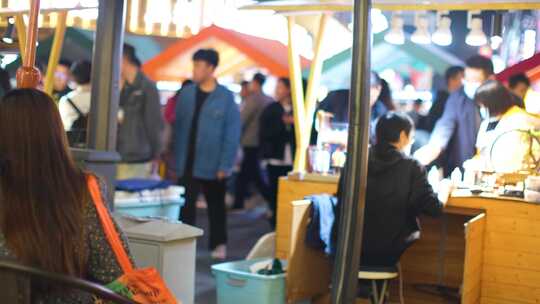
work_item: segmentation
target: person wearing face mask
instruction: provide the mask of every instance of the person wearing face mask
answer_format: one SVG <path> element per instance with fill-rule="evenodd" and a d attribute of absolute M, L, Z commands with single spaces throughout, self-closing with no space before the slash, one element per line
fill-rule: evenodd
<path fill-rule="evenodd" d="M 483 169 L 492 170 L 501 170 L 505 172 L 515 172 L 522 169 L 522 165 L 529 152 L 529 144 L 523 142 L 523 135 L 517 132 L 513 133 L 507 133 L 513 130 L 520 130 L 527 131 L 540 128 L 540 117 L 530 114 L 515 104 L 514 100 L 511 92 L 507 90 L 503 84 L 494 80 L 490 80 L 483 84 L 477 91 L 475 96 L 475 100 L 487 115 L 485 120 L 481 123 L 476 145 L 478 153 L 477 157 Z M 502 140 L 497 145 L 505 148 L 492 150 L 493 145 L 497 140 Z"/>
<path fill-rule="evenodd" d="M 445 161 L 443 165 L 444 175 L 448 177 L 455 168 L 461 168 L 464 162 L 475 155 L 475 150 L 476 140 L 481 120 L 480 112 L 477 104 L 473 101 L 476 91 L 484 82 L 493 77 L 494 71 L 493 64 L 490 59 L 478 55 L 470 58 L 466 61 L 466 66 L 464 76 L 463 87 L 450 95 L 445 107 L 442 117 L 438 120 L 432 133 L 428 144 L 417 151 L 414 156 L 422 165 L 428 165 L 438 158 L 443 152 Z"/>
<path fill-rule="evenodd" d="M 448 185 L 441 187 L 441 192 L 437 195 L 428 182 L 426 171 L 418 162 L 407 155 L 413 143 L 415 130 L 412 120 L 405 114 L 390 112 L 379 118 L 376 127 L 376 144 L 369 149 L 368 169 L 361 263 L 362 266 L 392 267 L 396 265 L 400 257 L 409 246 L 420 237 L 420 230 L 417 217 L 422 214 L 436 217 L 441 215 L 443 207 L 447 200 L 450 189 Z M 344 193 L 343 178 L 339 182 L 338 205 L 339 209 Z"/>

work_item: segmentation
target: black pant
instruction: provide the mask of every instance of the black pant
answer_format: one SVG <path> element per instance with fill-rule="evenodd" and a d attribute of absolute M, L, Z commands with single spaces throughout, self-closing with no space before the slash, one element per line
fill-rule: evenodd
<path fill-rule="evenodd" d="M 225 200 L 226 180 L 204 180 L 189 176 L 180 177 L 178 184 L 185 188 L 185 204 L 181 211 L 180 220 L 188 225 L 196 225 L 196 202 L 201 190 L 207 202 L 207 212 L 209 220 L 209 246 L 211 250 L 215 249 L 218 245 L 226 244 L 227 240 L 227 222 L 225 206 Z"/>
<path fill-rule="evenodd" d="M 292 166 L 280 166 L 268 165 L 267 167 L 269 186 L 269 198 L 270 208 L 272 212 L 272 216 L 270 219 L 270 224 L 274 230 L 276 225 L 277 209 L 277 200 L 278 186 L 279 178 L 283 176 L 287 176 L 288 172 L 289 172 L 293 169 Z"/>
<path fill-rule="evenodd" d="M 238 209 L 244 208 L 244 201 L 250 184 L 254 182 L 263 197 L 268 200 L 268 190 L 261 171 L 259 155 L 259 148 L 255 147 L 243 147 L 243 158 L 239 174 L 236 181 L 235 192 L 235 200 L 233 208 Z"/>

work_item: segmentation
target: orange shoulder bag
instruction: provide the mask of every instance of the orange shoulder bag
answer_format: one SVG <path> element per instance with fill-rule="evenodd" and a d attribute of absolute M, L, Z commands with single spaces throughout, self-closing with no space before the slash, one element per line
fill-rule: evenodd
<path fill-rule="evenodd" d="M 144 304 L 176 304 L 181 302 L 176 300 L 155 268 L 134 269 L 109 213 L 102 199 L 98 183 L 94 176 L 89 176 L 88 181 L 88 187 L 102 225 L 106 237 L 114 252 L 118 262 L 124 273 L 121 277 L 110 283 L 106 286 L 113 291 L 130 299 L 137 303 Z"/>

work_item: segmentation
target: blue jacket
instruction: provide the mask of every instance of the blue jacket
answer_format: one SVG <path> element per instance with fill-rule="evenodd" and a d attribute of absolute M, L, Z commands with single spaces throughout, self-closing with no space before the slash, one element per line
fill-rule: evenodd
<path fill-rule="evenodd" d="M 464 162 L 475 155 L 475 148 L 477 136 L 481 121 L 478 107 L 474 101 L 467 97 L 462 88 L 450 95 L 446 103 L 442 117 L 437 121 L 429 142 L 443 149 L 446 157 L 445 171 L 445 175 L 449 175 L 455 168 L 461 168 Z"/>
<path fill-rule="evenodd" d="M 241 130 L 241 123 L 239 109 L 231 92 L 223 86 L 218 85 L 214 91 L 210 94 L 202 107 L 199 119 L 195 151 L 195 162 L 193 168 L 193 175 L 197 178 L 211 180 L 216 179 L 217 171 L 231 172 L 234 165 L 240 140 Z M 191 85 L 181 90 L 178 98 L 176 108 L 175 135 L 175 153 L 177 161 L 177 170 L 178 176 L 183 176 L 187 159 L 189 137 L 196 100 L 197 85 Z"/>
<path fill-rule="evenodd" d="M 332 230 L 334 225 L 337 199 L 338 198 L 325 194 L 317 195 L 305 197 L 311 201 L 311 220 L 308 225 L 306 232 L 306 245 L 314 249 L 322 251 L 328 255 L 335 255 L 335 249 L 332 243 Z"/>

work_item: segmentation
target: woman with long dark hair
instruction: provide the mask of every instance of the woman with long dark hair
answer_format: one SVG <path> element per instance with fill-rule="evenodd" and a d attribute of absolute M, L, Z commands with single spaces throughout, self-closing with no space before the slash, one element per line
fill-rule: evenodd
<path fill-rule="evenodd" d="M 106 239 L 87 186 L 88 175 L 76 165 L 68 150 L 67 139 L 58 110 L 51 97 L 40 91 L 33 89 L 15 89 L 6 94 L 0 102 L 0 258 L 11 258 L 23 264 L 48 271 L 85 279 L 106 285 L 122 275 L 122 271 L 110 246 Z M 89 295 L 81 294 L 56 289 L 42 291 L 46 303 L 94 303 Z M 106 201 L 104 185 L 100 183 L 103 200 Z M 124 245 L 127 249 L 127 243 L 124 238 Z"/>

